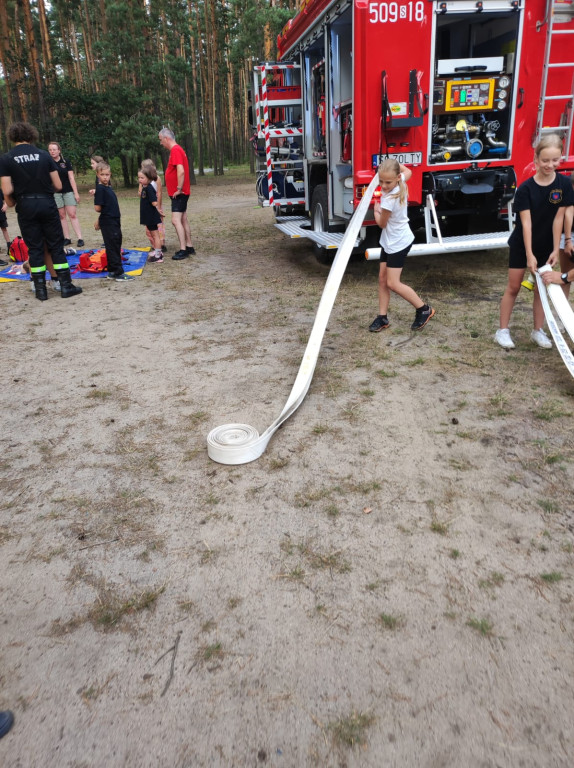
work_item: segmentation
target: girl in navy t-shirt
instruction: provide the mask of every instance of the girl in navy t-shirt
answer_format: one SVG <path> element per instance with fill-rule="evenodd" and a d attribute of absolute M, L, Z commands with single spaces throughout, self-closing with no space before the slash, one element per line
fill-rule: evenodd
<path fill-rule="evenodd" d="M 509 331 L 510 318 L 527 267 L 533 275 L 544 263 L 552 266 L 558 261 L 561 235 L 563 229 L 565 208 L 574 204 L 574 193 L 569 179 L 557 172 L 563 152 L 562 138 L 555 134 L 548 134 L 542 138 L 535 148 L 535 160 L 536 174 L 520 185 L 514 198 L 513 209 L 516 213 L 516 226 L 509 239 L 509 270 L 508 283 L 500 305 L 500 327 L 494 338 L 499 345 L 506 349 L 511 349 L 515 346 Z M 535 289 L 533 304 L 533 328 L 530 339 L 542 348 L 552 348 L 552 342 L 543 330 L 544 314 L 539 294 Z"/>

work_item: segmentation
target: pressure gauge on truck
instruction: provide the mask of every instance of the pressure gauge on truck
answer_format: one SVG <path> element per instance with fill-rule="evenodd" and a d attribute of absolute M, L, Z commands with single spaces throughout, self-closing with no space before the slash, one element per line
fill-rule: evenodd
<path fill-rule="evenodd" d="M 504 76 L 499 79 L 499 87 L 502 88 L 506 88 L 510 85 L 510 81 L 508 77 Z"/>

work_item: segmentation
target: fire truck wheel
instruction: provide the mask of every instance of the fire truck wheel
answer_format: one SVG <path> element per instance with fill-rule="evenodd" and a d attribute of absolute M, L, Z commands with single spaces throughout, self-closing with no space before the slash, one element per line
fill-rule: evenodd
<path fill-rule="evenodd" d="M 326 233 L 329 231 L 328 216 L 328 203 L 327 188 L 326 184 L 322 184 L 315 187 L 312 197 L 311 212 L 311 223 L 313 231 Z M 332 249 L 328 249 L 314 242 L 313 248 L 316 258 L 320 263 L 327 264 L 333 263 L 334 253 Z"/>

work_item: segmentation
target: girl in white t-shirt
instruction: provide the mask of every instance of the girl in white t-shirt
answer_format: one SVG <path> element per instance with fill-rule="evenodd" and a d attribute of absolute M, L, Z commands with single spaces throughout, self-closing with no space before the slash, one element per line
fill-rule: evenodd
<path fill-rule="evenodd" d="M 381 199 L 375 203 L 374 210 L 375 222 L 382 229 L 380 241 L 381 249 L 378 293 L 379 297 L 379 314 L 368 329 L 372 332 L 379 332 L 388 328 L 390 324 L 387 315 L 390 299 L 390 290 L 413 305 L 416 311 L 415 319 L 411 327 L 412 330 L 421 330 L 435 314 L 435 310 L 423 302 L 413 289 L 401 282 L 401 273 L 415 237 L 409 226 L 407 201 L 408 193 L 406 182 L 412 176 L 412 172 L 392 158 L 388 158 L 381 163 L 378 171 L 381 190 Z"/>

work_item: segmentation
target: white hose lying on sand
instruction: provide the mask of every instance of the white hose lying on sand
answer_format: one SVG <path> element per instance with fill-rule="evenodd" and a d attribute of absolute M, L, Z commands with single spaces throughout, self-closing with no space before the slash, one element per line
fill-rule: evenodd
<path fill-rule="evenodd" d="M 550 265 L 543 265 L 536 274 L 536 281 L 548 327 L 555 342 L 557 348 L 570 373 L 574 378 L 574 357 L 560 331 L 551 310 L 548 299 L 549 295 L 553 305 L 571 339 L 574 341 L 574 313 L 560 285 L 556 284 L 545 285 L 539 273 L 551 270 Z"/>
<path fill-rule="evenodd" d="M 233 465 L 247 463 L 259 458 L 265 450 L 269 441 L 279 426 L 295 412 L 304 399 L 311 383 L 325 330 L 347 265 L 375 189 L 379 183 L 378 174 L 375 174 L 352 218 L 341 242 L 326 282 L 306 349 L 294 384 L 286 404 L 278 418 L 260 435 L 253 427 L 243 424 L 231 424 L 223 425 L 212 430 L 207 437 L 208 454 L 211 459 L 222 464 Z"/>

